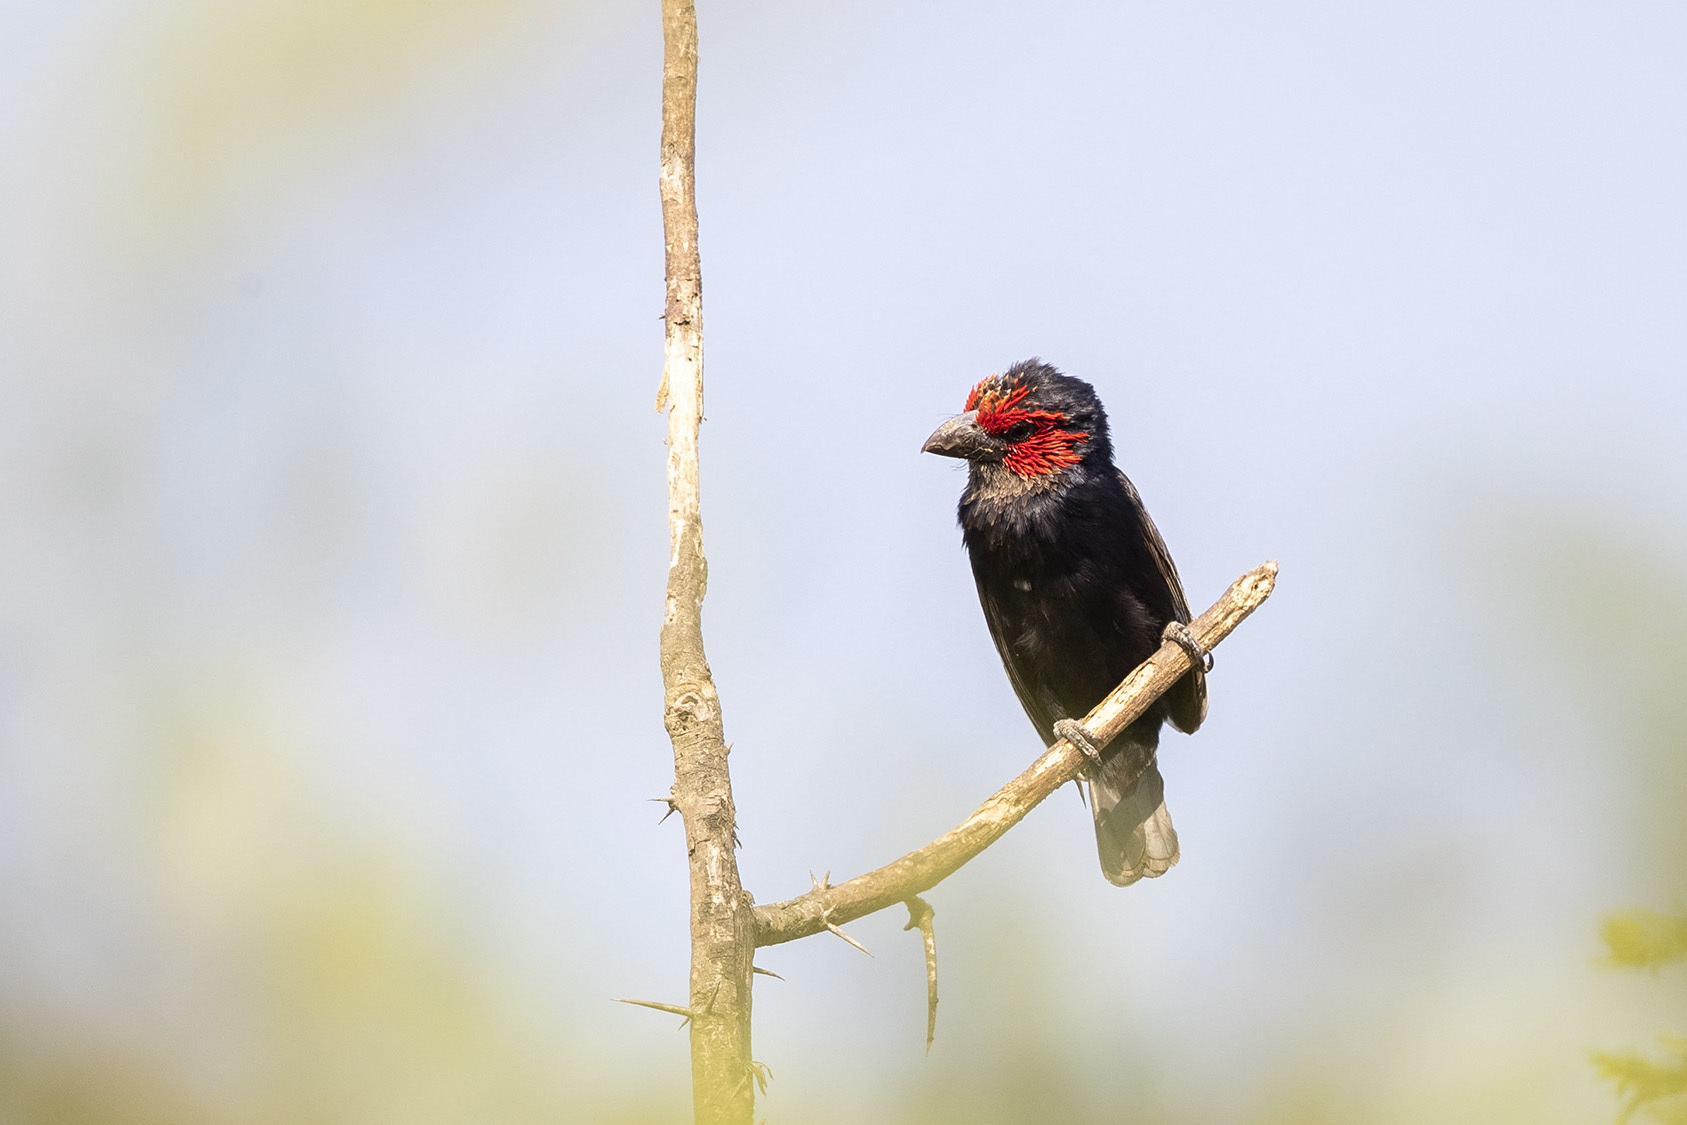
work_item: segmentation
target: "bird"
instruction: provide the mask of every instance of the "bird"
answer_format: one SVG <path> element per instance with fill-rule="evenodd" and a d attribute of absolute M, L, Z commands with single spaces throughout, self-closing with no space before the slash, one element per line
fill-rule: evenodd
<path fill-rule="evenodd" d="M 921 451 L 966 460 L 969 470 L 957 514 L 984 616 L 1015 693 L 1046 746 L 1065 736 L 1085 753 L 1088 794 L 1103 875 L 1121 887 L 1164 874 L 1179 858 L 1178 838 L 1167 810 L 1156 755 L 1162 723 L 1192 734 L 1206 717 L 1209 659 L 1186 628 L 1191 615 L 1176 567 L 1135 486 L 1115 465 L 1106 412 L 1092 385 L 1032 357 L 974 385 L 962 412 L 941 424 Z M 1167 638 L 1190 650 L 1193 668 L 1143 714 L 1105 745 L 1095 745 L 1078 722 L 1137 666 L 1159 648 Z"/>

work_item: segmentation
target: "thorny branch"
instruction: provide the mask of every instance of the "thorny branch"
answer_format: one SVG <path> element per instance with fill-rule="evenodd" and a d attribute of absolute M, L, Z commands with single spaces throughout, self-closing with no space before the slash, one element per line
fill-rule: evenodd
<path fill-rule="evenodd" d="M 1051 793 L 1080 773 L 1085 763 L 1079 750 L 1063 739 L 1051 746 L 1035 763 L 982 804 L 968 819 L 936 840 L 879 869 L 837 885 L 823 885 L 793 899 L 754 908 L 756 946 L 779 944 L 822 932 L 912 898 L 943 880 L 995 841 Z M 1189 654 L 1169 640 L 1088 714 L 1081 725 L 1102 746 L 1138 717 L 1192 666 Z M 1269 561 L 1240 577 L 1213 606 L 1189 625 L 1200 646 L 1212 650 L 1272 594 L 1278 567 Z"/>
<path fill-rule="evenodd" d="M 670 804 L 683 818 L 690 865 L 690 928 L 692 944 L 689 1003 L 694 1113 L 697 1125 L 749 1125 L 753 1111 L 755 1069 L 749 1053 L 754 922 L 740 883 L 735 854 L 735 816 L 719 702 L 704 651 L 700 618 L 707 577 L 700 514 L 698 435 L 703 412 L 701 275 L 694 182 L 697 28 L 693 0 L 662 0 L 664 55 L 660 181 L 666 257 L 665 362 L 656 408 L 668 407 L 668 475 L 671 557 L 659 651 L 665 690 L 665 723 L 674 749 L 675 777 Z"/>
<path fill-rule="evenodd" d="M 694 1113 L 697 1125 L 750 1125 L 756 1088 L 765 1089 L 769 1071 L 750 1057 L 751 982 L 754 950 L 828 930 L 861 949 L 839 926 L 901 901 L 910 909 L 909 927 L 921 929 L 927 962 L 929 1051 L 936 1019 L 936 957 L 932 907 L 918 897 L 987 847 L 1084 766 L 1080 752 L 1063 739 L 953 831 L 885 867 L 837 886 L 819 880 L 807 895 L 756 909 L 741 888 L 735 853 L 735 817 L 719 701 L 702 645 L 701 612 L 707 577 L 700 517 L 698 438 L 703 411 L 701 274 L 694 181 L 697 26 L 693 0 L 661 0 L 665 42 L 660 183 L 666 252 L 665 363 L 656 408 L 668 412 L 669 522 L 672 548 L 660 648 L 665 694 L 665 723 L 675 751 L 675 782 L 669 797 L 657 798 L 683 817 L 690 865 L 692 955 L 689 1006 L 623 1001 L 685 1017 L 691 1029 Z M 1084 719 L 1085 730 L 1105 744 L 1190 668 L 1190 657 L 1169 641 Z M 1212 649 L 1270 595 L 1277 565 L 1268 562 L 1242 578 L 1190 627 L 1199 645 Z"/>

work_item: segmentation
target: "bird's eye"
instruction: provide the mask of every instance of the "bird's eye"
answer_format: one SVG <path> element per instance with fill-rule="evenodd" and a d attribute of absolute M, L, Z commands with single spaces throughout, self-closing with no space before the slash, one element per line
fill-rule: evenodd
<path fill-rule="evenodd" d="M 1031 422 L 1021 421 L 1013 424 L 1004 431 L 1003 436 L 1009 442 L 1019 442 L 1031 436 L 1035 431 L 1035 427 Z"/>

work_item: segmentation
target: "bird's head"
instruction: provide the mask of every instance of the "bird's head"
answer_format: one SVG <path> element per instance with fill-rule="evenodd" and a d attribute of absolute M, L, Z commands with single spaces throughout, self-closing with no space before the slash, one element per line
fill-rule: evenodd
<path fill-rule="evenodd" d="M 1075 465 L 1109 465 L 1112 456 L 1105 413 L 1092 387 L 1082 380 L 1062 374 L 1051 366 L 1031 358 L 979 382 L 968 395 L 965 412 L 948 420 L 929 437 L 921 451 L 969 460 L 974 466 L 996 466 L 1026 481 L 1052 481 L 1068 475 Z"/>

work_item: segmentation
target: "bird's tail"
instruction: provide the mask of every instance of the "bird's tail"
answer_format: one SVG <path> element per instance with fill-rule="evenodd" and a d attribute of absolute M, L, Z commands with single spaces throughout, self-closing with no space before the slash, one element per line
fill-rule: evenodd
<path fill-rule="evenodd" d="M 1116 742 L 1097 775 L 1089 780 L 1100 863 L 1106 878 L 1115 885 L 1128 886 L 1142 878 L 1162 875 L 1179 860 L 1178 839 L 1163 798 L 1163 779 L 1152 757 L 1156 749 L 1152 743 L 1145 747 L 1128 743 L 1120 750 Z M 1149 759 L 1147 767 L 1134 780 L 1130 778 L 1146 755 Z"/>

